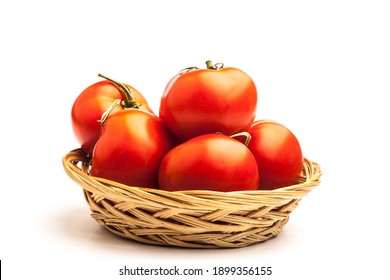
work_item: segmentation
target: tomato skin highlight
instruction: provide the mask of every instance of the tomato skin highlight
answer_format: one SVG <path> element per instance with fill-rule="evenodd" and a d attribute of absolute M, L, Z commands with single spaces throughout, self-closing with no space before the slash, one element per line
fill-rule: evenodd
<path fill-rule="evenodd" d="M 151 113 L 136 109 L 128 109 L 119 111 L 111 115 L 104 123 L 102 129 L 102 134 L 96 144 L 92 157 L 92 164 L 90 172 L 91 176 L 99 177 L 111 180 L 131 186 L 154 188 L 158 188 L 158 172 L 159 166 L 163 157 L 175 144 L 175 140 L 161 119 Z"/>
<path fill-rule="evenodd" d="M 255 159 L 247 147 L 238 141 L 230 137 L 219 134 L 206 134 L 191 139 L 173 148 L 170 152 L 166 154 L 161 163 L 159 171 L 159 188 L 168 191 L 191 190 L 210 190 L 223 192 L 249 190 L 256 190 L 259 185 L 259 179 L 257 164 Z"/>
<path fill-rule="evenodd" d="M 248 131 L 251 136 L 251 140 L 248 145 L 257 162 L 261 179 L 260 189 L 269 190 L 275 189 L 295 184 L 303 167 L 303 156 L 301 148 L 297 138 L 287 127 L 274 121 L 268 120 L 260 121 L 255 121 Z"/>
<path fill-rule="evenodd" d="M 173 133 L 180 139 L 184 141 L 203 134 L 214 133 L 218 132 L 228 135 L 243 131 L 249 128 L 255 118 L 257 103 L 257 90 L 254 81 L 244 72 L 237 68 L 229 67 L 218 69 L 195 69 L 177 75 L 170 80 L 165 89 L 161 99 L 159 115 L 167 124 Z"/>
<path fill-rule="evenodd" d="M 98 120 L 101 120 L 102 115 L 113 102 L 117 99 L 123 101 L 123 96 L 118 88 L 114 84 L 107 80 L 103 80 L 89 86 L 80 93 L 73 105 L 71 111 L 71 119 L 73 132 L 82 149 L 86 152 L 91 155 L 94 147 L 101 134 L 101 128 Z M 146 111 L 153 112 L 149 107 L 145 98 L 134 88 L 128 85 L 126 85 L 130 90 L 134 99 L 140 104 L 142 104 L 140 108 Z M 122 109 L 119 106 L 113 110 L 113 113 Z"/>

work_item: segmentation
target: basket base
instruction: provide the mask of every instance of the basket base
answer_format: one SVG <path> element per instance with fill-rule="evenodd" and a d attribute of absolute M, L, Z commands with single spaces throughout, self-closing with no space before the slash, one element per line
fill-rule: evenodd
<path fill-rule="evenodd" d="M 208 233 L 192 235 L 181 235 L 157 234 L 140 235 L 132 233 L 132 229 L 117 227 L 106 225 L 104 227 L 116 236 L 127 239 L 146 244 L 159 246 L 180 247 L 187 248 L 210 249 L 233 248 L 238 248 L 245 247 L 264 242 L 277 236 L 281 231 L 283 226 L 287 223 L 288 219 L 278 222 L 275 226 L 275 230 L 267 233 L 256 230 L 246 232 L 232 233 L 228 234 L 220 233 Z M 103 223 L 100 219 L 99 224 Z"/>
<path fill-rule="evenodd" d="M 203 231 L 197 232 L 198 230 L 189 228 L 187 233 L 186 231 L 169 228 L 163 226 L 157 227 L 153 224 L 148 225 L 144 224 L 140 227 L 136 225 L 139 218 L 129 213 L 124 213 L 118 214 L 111 202 L 103 201 L 99 201 L 100 206 L 96 202 L 96 196 L 87 192 L 83 192 L 91 210 L 91 217 L 102 226 L 115 235 L 123 238 L 150 245 L 190 248 L 202 248 L 206 249 L 227 248 L 239 248 L 249 246 L 269 240 L 277 236 L 289 219 L 289 214 L 282 218 L 267 225 L 255 224 L 251 227 L 241 231 L 226 232 L 213 230 L 211 231 Z M 293 208 L 297 206 L 297 201 Z"/>

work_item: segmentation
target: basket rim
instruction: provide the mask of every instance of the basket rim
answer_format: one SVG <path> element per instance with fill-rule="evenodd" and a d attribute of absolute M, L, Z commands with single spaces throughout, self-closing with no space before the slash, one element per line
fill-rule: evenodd
<path fill-rule="evenodd" d="M 107 179 L 92 176 L 88 174 L 88 170 L 90 161 L 90 157 L 80 148 L 77 148 L 70 151 L 63 156 L 62 161 L 63 166 L 67 174 L 76 182 L 80 183 L 80 180 L 87 180 L 101 188 L 105 188 L 108 190 L 118 190 L 133 191 L 149 193 L 157 195 L 161 195 L 172 198 L 172 196 L 180 196 L 201 197 L 214 196 L 217 194 L 222 197 L 242 197 L 263 195 L 276 197 L 285 195 L 287 193 L 293 194 L 295 192 L 310 191 L 319 184 L 322 176 L 322 172 L 320 164 L 305 157 L 303 167 L 301 178 L 300 177 L 301 182 L 297 182 L 296 184 L 271 190 L 250 190 L 225 192 L 210 190 L 191 190 L 169 191 L 160 189 L 134 186 L 127 185 Z"/>

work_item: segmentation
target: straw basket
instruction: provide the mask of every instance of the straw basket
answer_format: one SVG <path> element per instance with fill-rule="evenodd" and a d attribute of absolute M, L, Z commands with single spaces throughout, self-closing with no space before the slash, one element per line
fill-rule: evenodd
<path fill-rule="evenodd" d="M 297 184 L 272 191 L 244 191 L 227 193 L 211 191 L 189 191 L 171 192 L 155 189 L 132 187 L 108 180 L 89 176 L 90 160 L 80 149 L 76 149 L 66 154 L 63 158 L 63 165 L 67 174 L 82 187 L 87 202 L 91 210 L 91 216 L 100 224 L 116 235 L 148 244 L 175 246 L 193 248 L 225 248 L 242 247 L 265 241 L 278 235 L 288 220 L 290 214 L 297 206 L 299 201 L 309 193 L 313 188 L 319 184 L 322 173 L 318 164 L 305 158 L 304 167 Z"/>

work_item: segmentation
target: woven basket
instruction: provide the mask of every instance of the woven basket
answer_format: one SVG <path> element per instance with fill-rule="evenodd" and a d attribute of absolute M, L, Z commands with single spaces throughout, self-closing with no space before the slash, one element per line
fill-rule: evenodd
<path fill-rule="evenodd" d="M 89 159 L 80 149 L 76 149 L 63 156 L 63 165 L 67 174 L 82 187 L 87 202 L 91 210 L 91 216 L 100 224 L 116 235 L 148 244 L 175 246 L 193 248 L 225 248 L 242 247 L 265 241 L 278 235 L 288 220 L 290 214 L 297 206 L 299 201 L 318 185 L 322 173 L 318 164 L 305 158 L 303 170 L 297 184 L 271 191 L 246 191 L 225 193 L 212 191 L 189 191 L 171 192 L 155 189 L 132 187 L 108 180 L 89 176 Z"/>

